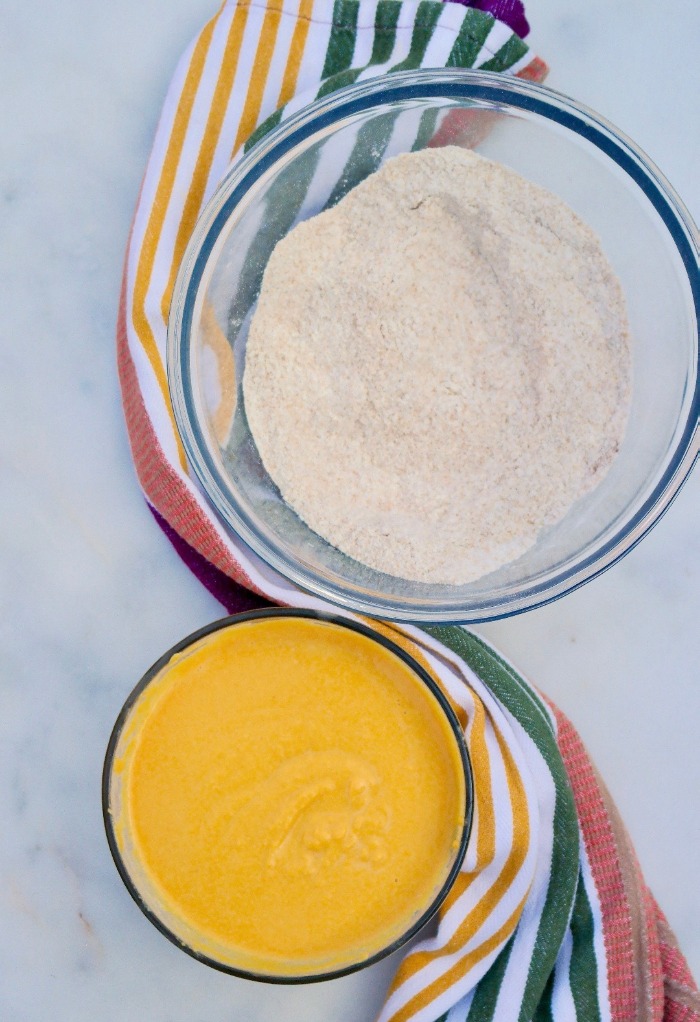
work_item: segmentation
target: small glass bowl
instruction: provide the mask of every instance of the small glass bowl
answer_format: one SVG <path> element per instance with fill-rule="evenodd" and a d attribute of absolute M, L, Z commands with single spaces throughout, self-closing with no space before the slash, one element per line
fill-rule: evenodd
<path fill-rule="evenodd" d="M 477 622 L 516 614 L 564 595 L 608 568 L 635 545 L 663 514 L 691 469 L 699 450 L 698 311 L 700 307 L 699 238 L 689 213 L 659 171 L 634 143 L 602 118 L 568 98 L 537 85 L 499 74 L 448 69 L 396 73 L 346 87 L 288 117 L 232 166 L 199 219 L 182 264 L 171 307 L 167 358 L 169 382 L 176 420 L 191 466 L 220 520 L 270 566 L 305 591 L 348 609 L 397 620 Z M 597 233 L 626 294 L 633 344 L 633 397 L 627 433 L 619 455 L 601 485 L 573 506 L 562 522 L 541 532 L 536 544 L 521 558 L 468 585 L 423 584 L 380 573 L 346 556 L 317 535 L 286 505 L 261 463 L 246 420 L 241 387 L 247 331 L 269 254 L 295 223 L 317 213 L 395 154 L 445 143 L 469 147 L 504 164 L 565 200 Z"/>
<path fill-rule="evenodd" d="M 108 845 L 122 881 L 140 909 L 156 928 L 177 946 L 199 961 L 223 972 L 262 982 L 294 984 L 314 982 L 338 978 L 374 964 L 402 947 L 426 925 L 439 909 L 459 873 L 467 848 L 473 820 L 474 787 L 472 768 L 462 728 L 446 697 L 427 671 L 412 657 L 386 637 L 358 622 L 345 618 L 313 611 L 275 608 L 247 612 L 221 619 L 189 635 L 166 652 L 145 674 L 128 697 L 116 721 L 108 743 L 102 775 L 102 809 Z M 317 964 L 307 970 L 279 973 L 254 971 L 231 960 L 231 949 L 223 947 L 218 951 L 215 941 L 204 941 L 197 931 L 165 905 L 141 865 L 122 819 L 122 780 L 124 759 L 133 736 L 130 731 L 134 713 L 148 694 L 149 686 L 167 670 L 173 658 L 199 643 L 214 631 L 234 627 L 244 622 L 271 618 L 305 618 L 328 623 L 359 633 L 377 643 L 407 665 L 420 682 L 425 684 L 442 712 L 455 738 L 463 771 L 465 802 L 463 821 L 448 864 L 444 881 L 428 905 L 418 906 L 405 932 L 380 951 L 350 963 L 325 967 Z"/>

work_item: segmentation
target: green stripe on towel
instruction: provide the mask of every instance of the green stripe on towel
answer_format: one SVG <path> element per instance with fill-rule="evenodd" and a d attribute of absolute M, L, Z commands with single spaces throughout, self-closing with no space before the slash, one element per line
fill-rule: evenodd
<path fill-rule="evenodd" d="M 524 42 L 516 35 L 512 35 L 508 40 L 496 53 L 493 57 L 481 65 L 481 70 L 498 72 L 506 70 L 518 61 L 528 52 L 528 48 Z"/>
<path fill-rule="evenodd" d="M 494 24 L 493 16 L 484 12 L 473 9 L 468 9 L 466 15 L 447 62 L 447 67 L 473 67 Z"/>
<path fill-rule="evenodd" d="M 582 875 L 579 881 L 570 927 L 573 939 L 573 947 L 570 968 L 570 983 L 578 1022 L 600 1022 L 600 1015 L 597 978 L 598 964 L 594 943 L 594 918 Z"/>
<path fill-rule="evenodd" d="M 357 23 L 360 5 L 358 0 L 336 0 L 333 12 L 333 23 L 322 74 L 322 78 L 327 78 L 351 67 L 354 53 L 357 29 Z"/>
<path fill-rule="evenodd" d="M 568 927 L 577 888 L 579 873 L 579 827 L 573 795 L 558 747 L 551 719 L 544 705 L 508 664 L 499 657 L 477 636 L 457 626 L 430 626 L 423 629 L 458 654 L 489 688 L 501 703 L 521 725 L 534 743 L 548 767 L 555 788 L 554 832 L 550 868 L 550 880 L 541 914 L 519 1016 L 519 1022 L 531 1022 L 541 1000 L 546 994 L 546 986 Z"/>
<path fill-rule="evenodd" d="M 432 38 L 438 20 L 444 9 L 444 4 L 435 0 L 422 0 L 418 8 L 408 55 L 404 60 L 396 64 L 391 70 L 394 71 L 413 70 L 421 65 L 427 47 Z"/>

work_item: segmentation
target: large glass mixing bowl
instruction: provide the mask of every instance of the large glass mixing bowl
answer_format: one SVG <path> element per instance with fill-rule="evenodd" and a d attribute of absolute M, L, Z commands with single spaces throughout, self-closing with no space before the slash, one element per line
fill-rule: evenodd
<path fill-rule="evenodd" d="M 269 565 L 303 589 L 337 605 L 380 617 L 428 622 L 475 622 L 511 615 L 549 602 L 596 576 L 630 550 L 662 515 L 691 469 L 699 450 L 698 322 L 700 283 L 698 231 L 681 201 L 651 161 L 615 127 L 568 98 L 537 85 L 498 74 L 448 69 L 396 73 L 346 87 L 296 112 L 268 133 L 231 167 L 198 221 L 175 286 L 168 340 L 168 374 L 175 415 L 189 461 L 214 510 L 224 524 Z M 422 584 L 380 573 L 344 555 L 311 530 L 284 501 L 261 463 L 246 420 L 241 387 L 247 332 L 265 267 L 274 245 L 299 221 L 322 211 L 394 154 L 444 144 L 469 146 L 560 196 L 596 231 L 626 295 L 633 342 L 633 397 L 626 439 L 607 477 L 556 525 L 543 531 L 526 555 L 467 585 Z"/>

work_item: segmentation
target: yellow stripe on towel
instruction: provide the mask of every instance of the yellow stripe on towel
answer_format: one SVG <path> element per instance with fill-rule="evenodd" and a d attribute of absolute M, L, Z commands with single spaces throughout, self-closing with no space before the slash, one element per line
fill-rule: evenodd
<path fill-rule="evenodd" d="M 165 217 L 170 200 L 196 95 L 201 81 L 214 30 L 221 11 L 207 25 L 199 37 L 194 48 L 177 109 L 138 260 L 134 286 L 132 319 L 133 325 L 145 353 L 151 365 L 166 408 L 171 420 L 181 466 L 186 470 L 186 459 L 175 423 L 170 400 L 164 365 L 157 348 L 155 337 L 146 313 L 146 300 Z"/>
<path fill-rule="evenodd" d="M 232 157 L 252 133 L 257 124 L 276 40 L 282 13 L 281 8 L 269 5 L 266 10 L 253 65 L 251 77 L 232 152 Z"/>
<path fill-rule="evenodd" d="M 288 59 L 278 99 L 278 108 L 286 105 L 295 93 L 297 80 L 303 57 L 314 5 L 313 0 L 300 0 L 298 18 L 291 41 Z"/>
<path fill-rule="evenodd" d="M 174 283 L 187 245 L 200 212 L 216 146 L 230 96 L 241 51 L 250 6 L 246 4 L 236 6 L 228 35 L 220 69 L 218 74 L 205 129 L 178 227 L 167 283 L 162 296 L 161 307 L 163 318 L 167 322 Z"/>

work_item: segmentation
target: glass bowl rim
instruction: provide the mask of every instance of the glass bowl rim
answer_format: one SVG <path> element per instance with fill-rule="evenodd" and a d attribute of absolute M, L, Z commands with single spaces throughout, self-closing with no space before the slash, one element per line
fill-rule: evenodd
<path fill-rule="evenodd" d="M 102 815 L 108 846 L 119 876 L 135 903 L 150 922 L 176 946 L 198 961 L 219 971 L 242 978 L 266 983 L 295 985 L 327 981 L 345 976 L 375 964 L 404 946 L 434 917 L 448 894 L 462 866 L 470 839 L 474 815 L 474 781 L 473 770 L 464 732 L 454 711 L 443 691 L 427 670 L 413 657 L 393 641 L 365 624 L 344 616 L 315 610 L 291 608 L 262 608 L 227 616 L 202 627 L 177 642 L 148 669 L 128 695 L 117 717 L 109 738 L 103 765 L 101 789 Z M 110 804 L 110 792 L 115 754 L 125 725 L 142 695 L 174 657 L 214 632 L 253 620 L 299 618 L 320 621 L 347 628 L 375 642 L 399 658 L 427 688 L 437 702 L 456 740 L 465 784 L 465 808 L 458 849 L 446 878 L 431 902 L 406 931 L 384 948 L 358 962 L 325 971 L 290 976 L 258 972 L 224 963 L 191 947 L 172 930 L 149 904 L 130 874 L 118 845 Z"/>
<path fill-rule="evenodd" d="M 563 94 L 542 85 L 500 73 L 453 68 L 419 69 L 382 76 L 348 85 L 306 105 L 274 127 L 229 167 L 198 219 L 183 258 L 173 292 L 168 328 L 166 365 L 173 412 L 186 455 L 214 512 L 261 560 L 299 588 L 338 607 L 379 618 L 427 623 L 454 623 L 473 624 L 510 617 L 551 603 L 601 574 L 633 549 L 665 513 L 690 473 L 700 451 L 700 360 L 697 343 L 697 325 L 700 321 L 700 236 L 688 209 L 658 167 L 626 134 L 593 110 Z M 197 416 L 189 371 L 191 328 L 199 285 L 213 247 L 235 207 L 262 175 L 295 146 L 344 117 L 393 102 L 424 98 L 483 102 L 528 111 L 577 133 L 609 157 L 646 196 L 662 220 L 683 264 L 695 314 L 695 382 L 683 430 L 656 485 L 626 522 L 579 560 L 522 587 L 516 591 L 468 603 L 457 597 L 453 601 L 381 595 L 369 597 L 356 586 L 337 575 L 323 579 L 314 568 L 303 566 L 262 535 L 253 517 L 240 505 L 211 456 Z"/>

